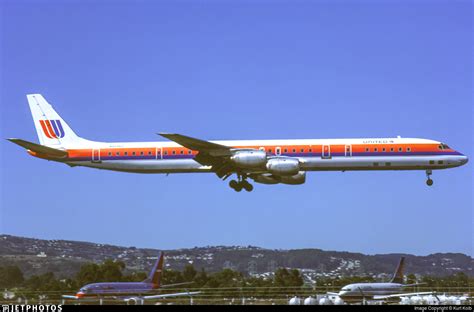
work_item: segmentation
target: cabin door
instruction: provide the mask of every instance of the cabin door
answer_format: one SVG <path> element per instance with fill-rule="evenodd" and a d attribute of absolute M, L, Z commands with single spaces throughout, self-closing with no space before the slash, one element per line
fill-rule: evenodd
<path fill-rule="evenodd" d="M 350 145 L 345 145 L 345 156 L 347 157 L 351 157 L 352 155 L 352 146 Z"/>
<path fill-rule="evenodd" d="M 93 149 L 92 152 L 92 162 L 98 163 L 101 162 L 100 157 L 100 149 Z"/>
<path fill-rule="evenodd" d="M 330 145 L 323 145 L 322 148 L 322 156 L 320 156 L 324 159 L 328 159 L 332 157 L 331 156 Z"/>

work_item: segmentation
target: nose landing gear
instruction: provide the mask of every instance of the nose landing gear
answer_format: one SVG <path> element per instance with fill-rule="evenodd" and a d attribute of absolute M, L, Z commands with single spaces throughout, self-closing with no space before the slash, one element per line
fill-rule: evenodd
<path fill-rule="evenodd" d="M 428 186 L 432 186 L 433 184 L 433 180 L 430 178 L 432 174 L 432 170 L 426 170 L 426 174 L 427 178 L 426 183 Z"/>
<path fill-rule="evenodd" d="M 239 192 L 243 189 L 244 189 L 248 192 L 251 192 L 253 189 L 253 185 L 252 185 L 244 178 L 240 175 L 238 175 L 238 180 L 232 180 L 229 182 L 229 186 L 237 192 Z"/>

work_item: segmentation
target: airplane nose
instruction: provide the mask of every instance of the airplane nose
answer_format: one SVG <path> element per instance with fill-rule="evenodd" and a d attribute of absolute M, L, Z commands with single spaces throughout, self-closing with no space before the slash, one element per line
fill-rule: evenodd
<path fill-rule="evenodd" d="M 461 165 L 463 165 L 467 163 L 468 161 L 468 157 L 464 155 L 460 157 L 460 161 Z"/>

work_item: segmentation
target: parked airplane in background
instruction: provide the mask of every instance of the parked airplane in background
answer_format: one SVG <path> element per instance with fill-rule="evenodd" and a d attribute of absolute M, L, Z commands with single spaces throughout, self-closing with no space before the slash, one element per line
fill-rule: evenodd
<path fill-rule="evenodd" d="M 157 289 L 181 285 L 190 283 L 183 283 L 168 285 L 161 285 L 161 279 L 163 270 L 164 254 L 160 253 L 157 260 L 149 274 L 148 278 L 141 282 L 106 282 L 89 284 L 82 287 L 75 296 L 65 295 L 61 296 L 65 299 L 72 299 L 79 300 L 112 298 L 118 300 L 122 300 L 128 303 L 143 304 L 145 300 L 159 299 L 172 297 L 185 296 L 191 296 L 199 294 L 201 292 L 188 292 L 164 294 L 156 295 Z"/>
<path fill-rule="evenodd" d="M 403 276 L 404 262 L 405 258 L 401 257 L 399 264 L 390 282 L 386 283 L 360 283 L 350 284 L 343 287 L 342 288 L 339 293 L 329 293 L 327 294 L 337 296 L 345 302 L 364 302 L 370 300 L 383 300 L 385 301 L 398 300 L 402 297 L 429 295 L 433 294 L 433 292 L 402 293 L 404 288 L 416 286 L 421 284 L 403 284 Z"/>
<path fill-rule="evenodd" d="M 401 138 L 351 139 L 266 140 L 230 141 L 206 141 L 178 134 L 159 133 L 174 142 L 142 142 L 110 143 L 90 141 L 77 136 L 69 126 L 40 94 L 31 94 L 27 96 L 40 144 L 18 139 L 8 139 L 27 149 L 30 154 L 37 157 L 64 163 L 68 165 L 137 173 L 174 173 L 213 172 L 224 180 L 233 174 L 237 174 L 237 180 L 231 180 L 229 184 L 235 191 L 252 191 L 253 187 L 247 180 L 251 179 L 258 183 L 269 184 L 281 183 L 295 185 L 305 183 L 307 171 L 389 170 L 426 170 L 427 185 L 431 186 L 434 181 L 430 178 L 432 170 L 457 167 L 463 165 L 468 161 L 467 157 L 443 143 L 434 140 Z"/>

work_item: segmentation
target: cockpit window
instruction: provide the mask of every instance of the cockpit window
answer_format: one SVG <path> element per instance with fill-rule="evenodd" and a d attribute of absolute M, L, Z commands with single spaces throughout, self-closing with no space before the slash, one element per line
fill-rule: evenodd
<path fill-rule="evenodd" d="M 446 144 L 442 143 L 442 145 L 441 143 L 442 149 L 450 149 L 450 147 Z"/>

